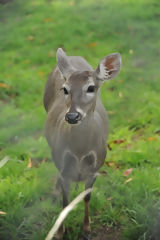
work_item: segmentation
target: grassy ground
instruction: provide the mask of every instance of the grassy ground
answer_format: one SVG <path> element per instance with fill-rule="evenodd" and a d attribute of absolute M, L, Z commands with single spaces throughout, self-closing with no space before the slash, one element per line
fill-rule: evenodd
<path fill-rule="evenodd" d="M 142 0 L 138 1 L 130 0 L 101 0 L 97 1 L 89 0 L 85 1 L 43 0 L 26 1 L 14 0 L 10 4 L 0 5 L 0 160 L 7 156 L 9 160 L 0 170 L 0 240 L 44 239 L 60 211 L 60 203 L 52 204 L 52 194 L 55 182 L 57 171 L 50 159 L 49 149 L 43 135 L 43 127 L 46 115 L 42 105 L 43 88 L 48 74 L 56 63 L 55 55 L 57 47 L 63 47 L 69 55 L 80 55 L 84 57 L 95 67 L 103 56 L 113 52 L 120 52 L 122 56 L 123 66 L 121 73 L 115 80 L 104 84 L 101 94 L 102 100 L 109 114 L 110 122 L 110 132 L 108 156 L 104 166 L 100 171 L 100 175 L 95 184 L 91 204 L 91 215 L 93 232 L 102 232 L 106 229 L 113 229 L 113 235 L 120 231 L 120 240 L 160 240 L 160 202 L 159 198 L 160 192 L 160 166 L 159 162 L 160 154 L 160 99 L 159 95 L 160 89 L 159 79 L 160 73 L 159 63 L 160 51 L 160 33 L 159 29 L 160 13 L 160 4 L 158 0 Z M 82 203 L 67 217 L 66 224 L 68 228 L 66 239 L 76 240 L 81 229 L 81 224 L 83 216 L 83 205 Z M 77 193 L 73 186 L 71 197 L 72 199 L 84 188 L 81 184 Z M 29 159 L 32 159 L 33 167 L 28 167 Z M 133 172 L 124 172 L 129 168 Z"/>

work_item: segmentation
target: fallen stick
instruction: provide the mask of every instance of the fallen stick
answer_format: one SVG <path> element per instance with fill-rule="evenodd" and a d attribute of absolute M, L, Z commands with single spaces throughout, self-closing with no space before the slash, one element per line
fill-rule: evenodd
<path fill-rule="evenodd" d="M 4 157 L 0 162 L 0 168 L 1 168 L 8 162 L 9 158 L 8 156 Z"/>
<path fill-rule="evenodd" d="M 63 209 L 55 223 L 49 232 L 46 238 L 44 239 L 47 240 L 51 240 L 64 220 L 66 218 L 70 211 L 72 211 L 79 202 L 84 199 L 84 198 L 87 194 L 91 192 L 92 189 L 90 188 L 86 190 L 79 194 L 68 206 Z"/>

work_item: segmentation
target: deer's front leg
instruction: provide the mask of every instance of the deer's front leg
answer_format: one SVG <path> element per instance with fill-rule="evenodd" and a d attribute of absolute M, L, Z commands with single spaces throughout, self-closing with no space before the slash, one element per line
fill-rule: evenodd
<path fill-rule="evenodd" d="M 91 231 L 90 223 L 89 212 L 89 206 L 91 195 L 91 193 L 89 193 L 89 195 L 88 193 L 84 199 L 85 209 L 84 214 L 83 229 L 83 230 L 85 234 L 85 239 L 90 239 L 89 235 Z M 88 180 L 85 186 L 85 189 L 92 188 L 93 185 L 96 179 L 96 175 L 97 177 L 96 173 L 95 175 L 91 176 Z"/>
<path fill-rule="evenodd" d="M 69 197 L 70 181 L 67 179 L 63 178 L 63 177 L 62 175 L 59 179 L 60 182 L 59 183 L 61 188 L 62 194 L 62 203 L 64 209 L 68 204 L 69 202 Z M 63 235 L 65 231 L 64 223 L 62 223 L 58 230 L 56 235 L 55 238 L 57 240 L 61 240 L 63 239 Z"/>
<path fill-rule="evenodd" d="M 53 194 L 53 203 L 56 203 L 61 193 L 61 178 L 60 174 L 57 178 L 56 184 Z"/>

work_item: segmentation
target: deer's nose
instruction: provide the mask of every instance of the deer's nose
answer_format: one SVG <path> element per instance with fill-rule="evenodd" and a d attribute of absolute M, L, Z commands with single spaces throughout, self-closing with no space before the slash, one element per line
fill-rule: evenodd
<path fill-rule="evenodd" d="M 71 124 L 74 124 L 78 122 L 80 119 L 80 113 L 76 112 L 70 112 L 66 113 L 65 119 L 67 119 L 65 120 Z"/>

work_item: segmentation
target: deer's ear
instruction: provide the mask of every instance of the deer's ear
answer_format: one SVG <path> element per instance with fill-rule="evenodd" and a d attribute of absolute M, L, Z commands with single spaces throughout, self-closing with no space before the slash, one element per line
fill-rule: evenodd
<path fill-rule="evenodd" d="M 102 80 L 109 80 L 113 78 L 120 72 L 121 64 L 121 57 L 119 53 L 113 53 L 103 58 L 100 62 L 96 70 L 95 71 L 96 78 Z"/>
<path fill-rule="evenodd" d="M 74 69 L 70 63 L 70 62 L 66 54 L 62 49 L 63 48 L 58 48 L 57 52 L 56 56 L 57 54 L 57 64 L 60 71 L 64 77 L 65 78 L 67 78 L 70 74 L 70 73 L 74 71 Z"/>

